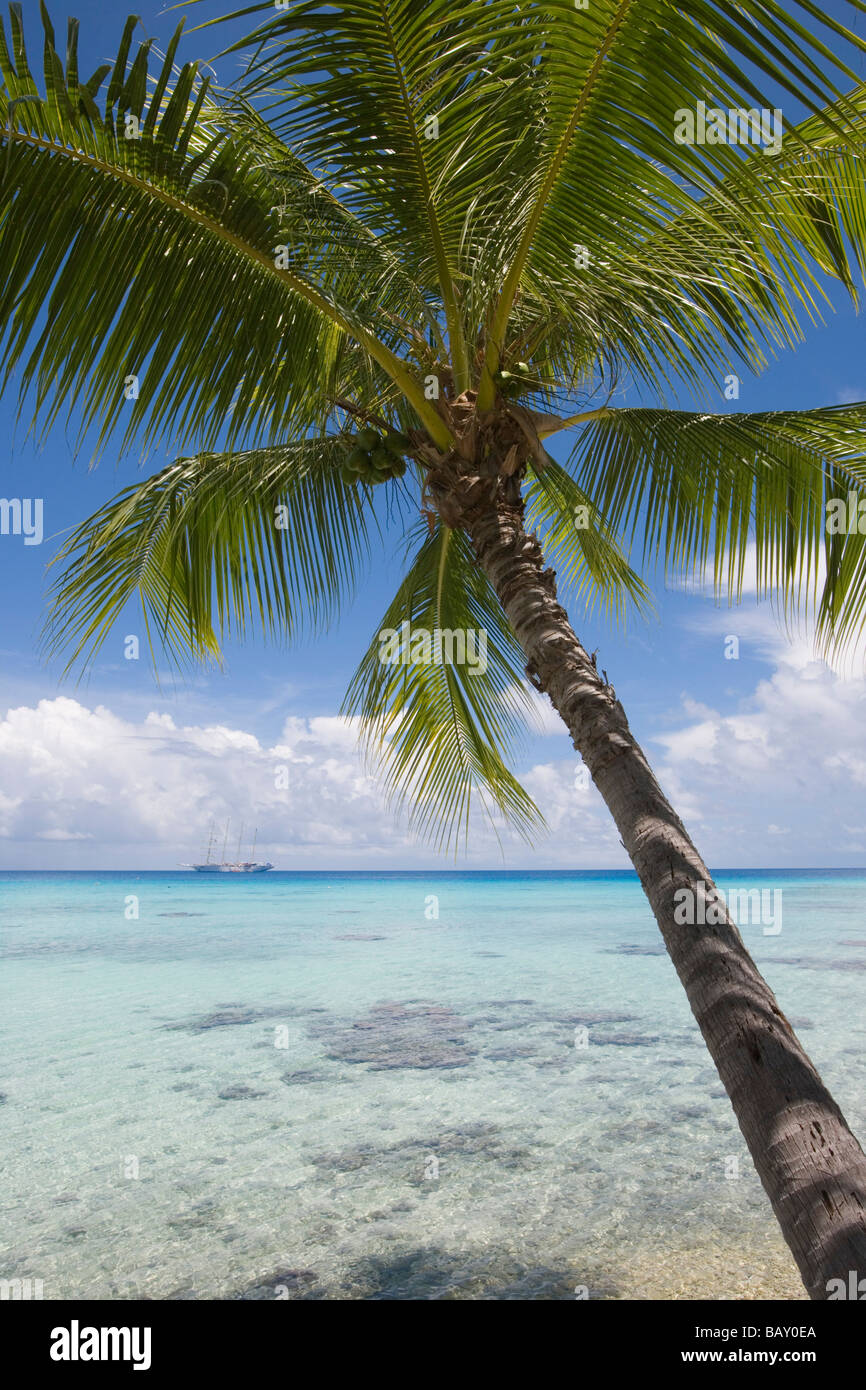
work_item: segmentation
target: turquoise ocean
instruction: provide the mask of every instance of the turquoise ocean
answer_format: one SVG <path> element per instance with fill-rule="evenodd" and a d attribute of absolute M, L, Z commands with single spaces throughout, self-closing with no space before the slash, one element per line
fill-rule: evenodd
<path fill-rule="evenodd" d="M 805 1297 L 637 879 L 621 872 L 277 873 L 254 877 L 112 872 L 0 873 L 0 1279 L 40 1279 L 45 1299 L 497 1299 Z M 718 874 L 719 887 L 781 891 L 782 933 L 742 923 L 743 936 L 856 1133 L 866 1138 L 866 872 L 750 870 Z"/>

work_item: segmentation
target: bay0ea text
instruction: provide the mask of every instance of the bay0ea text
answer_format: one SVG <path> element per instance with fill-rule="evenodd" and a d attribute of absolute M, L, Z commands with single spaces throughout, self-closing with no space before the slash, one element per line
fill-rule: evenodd
<path fill-rule="evenodd" d="M 763 1329 L 751 1326 L 745 1326 L 740 1329 L 728 1327 L 695 1327 L 695 1336 L 699 1338 L 715 1338 L 725 1341 L 742 1336 L 745 1340 L 763 1335 L 766 1339 L 777 1338 L 807 1338 L 817 1336 L 814 1327 L 797 1326 L 785 1327 L 777 1327 L 767 1326 Z"/>

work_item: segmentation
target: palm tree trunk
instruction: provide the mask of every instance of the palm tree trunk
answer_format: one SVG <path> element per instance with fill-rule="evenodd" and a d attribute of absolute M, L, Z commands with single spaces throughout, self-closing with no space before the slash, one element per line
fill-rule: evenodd
<path fill-rule="evenodd" d="M 527 658 L 527 673 L 538 689 L 546 692 L 563 720 L 612 815 L 653 910 L 667 948 L 728 1095 L 761 1180 L 811 1299 L 827 1299 L 829 1280 L 866 1277 L 866 1157 L 746 949 L 739 932 L 722 904 L 717 924 L 680 926 L 675 919 L 677 890 L 712 893 L 712 878 L 630 731 L 622 707 L 573 632 L 536 538 L 525 533 L 520 495 L 506 486 L 494 505 L 464 518 L 478 559 L 495 590 Z"/>

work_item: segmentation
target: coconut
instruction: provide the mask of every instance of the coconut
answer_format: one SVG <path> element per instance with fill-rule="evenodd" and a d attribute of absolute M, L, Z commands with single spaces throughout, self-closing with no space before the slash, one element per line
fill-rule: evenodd
<path fill-rule="evenodd" d="M 384 442 L 384 448 L 397 458 L 401 458 L 409 447 L 411 442 L 407 436 L 401 432 L 392 430 L 386 436 Z"/>

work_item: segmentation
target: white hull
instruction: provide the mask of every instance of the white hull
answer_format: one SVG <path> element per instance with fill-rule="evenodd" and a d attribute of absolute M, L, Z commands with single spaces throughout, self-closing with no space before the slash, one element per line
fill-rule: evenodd
<path fill-rule="evenodd" d="M 273 868 L 272 863 L 226 864 L 204 864 L 183 865 L 199 873 L 207 873 L 211 874 L 222 873 L 247 874 L 258 874 L 266 872 Z"/>

